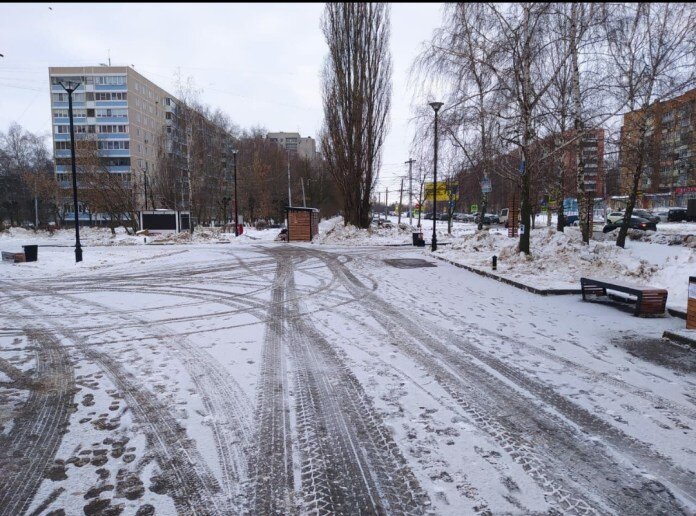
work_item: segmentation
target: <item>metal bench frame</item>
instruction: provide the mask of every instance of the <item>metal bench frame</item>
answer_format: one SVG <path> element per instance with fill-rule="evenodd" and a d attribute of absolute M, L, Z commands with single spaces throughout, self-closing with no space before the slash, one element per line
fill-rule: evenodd
<path fill-rule="evenodd" d="M 590 296 L 598 297 L 607 295 L 607 290 L 612 290 L 625 293 L 636 297 L 637 299 L 634 315 L 638 316 L 655 315 L 664 315 L 666 307 L 666 303 L 668 294 L 668 290 L 652 287 L 644 287 L 619 283 L 613 281 L 592 279 L 588 278 L 581 278 L 581 287 L 583 302 Z"/>

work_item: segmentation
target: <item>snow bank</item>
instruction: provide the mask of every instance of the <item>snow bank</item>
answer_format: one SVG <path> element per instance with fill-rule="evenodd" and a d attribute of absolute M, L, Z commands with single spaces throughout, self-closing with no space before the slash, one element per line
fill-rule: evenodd
<path fill-rule="evenodd" d="M 155 244 L 199 244 L 222 243 L 250 243 L 256 241 L 273 241 L 281 230 L 275 229 L 257 230 L 253 228 L 244 228 L 244 233 L 237 238 L 233 233 L 223 232 L 221 228 L 196 227 L 192 236 L 188 231 L 177 234 L 169 233 L 152 233 L 148 235 L 129 235 L 123 227 L 116 228 L 116 234 L 112 234 L 111 230 L 107 228 L 91 227 L 80 227 L 80 234 L 81 244 L 86 247 L 109 246 L 121 246 Z M 10 228 L 0 233 L 0 249 L 8 251 L 20 251 L 22 245 L 59 246 L 73 246 L 75 241 L 75 234 L 74 229 L 67 229 L 55 230 L 52 234 L 45 230 L 34 231 L 21 228 Z"/>
<path fill-rule="evenodd" d="M 613 279 L 665 288 L 669 290 L 668 305 L 685 308 L 688 276 L 696 274 L 696 239 L 691 235 L 658 238 L 658 233 L 631 232 L 625 250 L 616 246 L 613 235 L 598 234 L 588 245 L 582 245 L 579 228 L 567 228 L 563 234 L 552 228 L 532 230 L 531 241 L 532 254 L 528 256 L 517 251 L 518 239 L 485 230 L 457 238 L 449 248 L 442 247 L 435 253 L 452 261 L 487 270 L 491 270 L 491 259 L 494 254 L 498 256 L 497 274 L 539 288 L 579 288 L 580 277 L 585 276 Z M 663 238 L 680 245 L 655 243 Z"/>
<path fill-rule="evenodd" d="M 412 234 L 416 229 L 405 223 L 398 224 L 393 221 L 379 228 L 375 223 L 368 229 L 361 229 L 351 225 L 344 225 L 342 217 L 335 217 L 321 222 L 319 226 L 319 235 L 313 239 L 312 243 L 317 244 L 384 245 L 407 244 L 412 243 Z"/>

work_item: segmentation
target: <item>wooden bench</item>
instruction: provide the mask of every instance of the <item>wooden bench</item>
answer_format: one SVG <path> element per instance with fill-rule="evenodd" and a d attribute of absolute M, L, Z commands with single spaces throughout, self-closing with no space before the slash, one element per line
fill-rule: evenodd
<path fill-rule="evenodd" d="M 627 284 L 611 280 L 601 280 L 586 278 L 581 278 L 581 287 L 583 300 L 586 301 L 588 297 L 592 296 L 596 297 L 603 296 L 607 296 L 607 290 L 611 290 L 625 293 L 637 297 L 636 306 L 633 314 L 637 316 L 656 315 L 664 315 L 668 293 L 666 289 L 651 287 L 645 287 Z"/>
<path fill-rule="evenodd" d="M 26 261 L 25 253 L 21 252 L 17 253 L 9 252 L 5 252 L 1 252 L 2 257 L 2 261 L 5 261 L 15 263 L 21 263 Z"/>

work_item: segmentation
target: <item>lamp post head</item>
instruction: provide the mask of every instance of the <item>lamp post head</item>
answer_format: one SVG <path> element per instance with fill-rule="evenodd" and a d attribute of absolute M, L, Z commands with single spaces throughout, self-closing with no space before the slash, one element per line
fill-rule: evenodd
<path fill-rule="evenodd" d="M 429 105 L 432 107 L 436 114 L 439 110 L 443 105 L 443 103 L 441 102 L 431 102 Z"/>

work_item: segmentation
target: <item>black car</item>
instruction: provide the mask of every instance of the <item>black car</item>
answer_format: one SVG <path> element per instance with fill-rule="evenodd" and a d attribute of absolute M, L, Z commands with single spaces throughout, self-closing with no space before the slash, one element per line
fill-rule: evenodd
<path fill-rule="evenodd" d="M 660 223 L 660 217 L 651 213 L 646 210 L 639 209 L 633 210 L 632 216 L 633 215 L 637 217 L 646 219 L 657 224 L 659 221 Z"/>
<path fill-rule="evenodd" d="M 670 222 L 677 222 L 687 220 L 687 208 L 670 208 L 667 215 L 667 220 Z"/>
<path fill-rule="evenodd" d="M 629 228 L 631 229 L 656 231 L 656 224 L 646 219 L 640 217 L 636 217 L 632 216 L 629 223 Z M 620 219 L 615 222 L 606 224 L 603 229 L 603 233 L 608 233 L 616 229 L 620 228 L 623 223 L 623 219 Z"/>
<path fill-rule="evenodd" d="M 498 224 L 500 223 L 499 216 L 496 214 L 485 213 L 483 217 L 483 224 L 485 225 Z M 480 215 L 476 217 L 476 221 L 478 224 Z"/>

